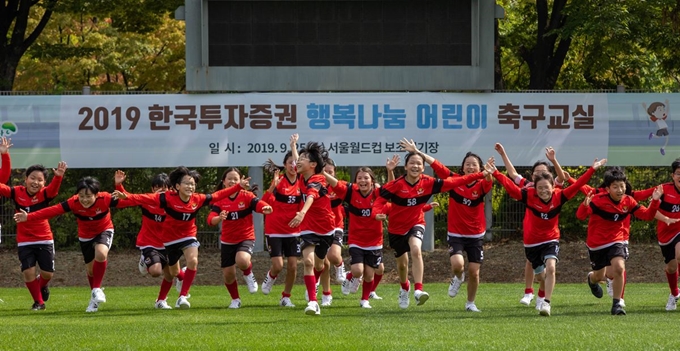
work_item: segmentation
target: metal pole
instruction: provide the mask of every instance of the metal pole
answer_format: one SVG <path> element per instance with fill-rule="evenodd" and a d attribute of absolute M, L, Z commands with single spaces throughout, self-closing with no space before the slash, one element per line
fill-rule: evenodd
<path fill-rule="evenodd" d="M 264 251 L 264 216 L 261 214 L 253 212 L 253 221 L 255 229 L 255 237 L 256 235 L 255 243 L 254 252 L 259 252 Z M 249 184 L 255 184 L 259 185 L 259 190 L 258 195 L 261 196 L 266 189 L 263 183 L 263 167 L 259 166 L 255 167 L 249 167 L 248 171 L 248 175 L 251 179 Z"/>
<path fill-rule="evenodd" d="M 434 251 L 434 230 L 435 224 L 434 211 L 426 211 L 425 214 L 425 219 L 426 223 L 425 230 L 422 247 L 422 251 L 429 252 Z M 433 176 L 434 172 L 431 167 L 425 167 L 425 174 Z"/>
<path fill-rule="evenodd" d="M 492 241 L 493 239 L 492 229 L 493 223 L 493 206 L 492 202 L 493 192 L 493 186 L 491 191 L 485 195 L 484 202 L 485 210 L 486 228 L 486 232 L 484 238 L 485 241 Z"/>

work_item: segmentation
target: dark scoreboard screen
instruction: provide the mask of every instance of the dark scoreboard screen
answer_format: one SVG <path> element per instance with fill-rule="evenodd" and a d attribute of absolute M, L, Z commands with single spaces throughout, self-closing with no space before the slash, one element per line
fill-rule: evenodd
<path fill-rule="evenodd" d="M 472 45 L 471 0 L 423 0 L 305 1 L 256 1 L 208 1 L 208 66 L 240 67 L 244 66 L 470 66 Z"/>

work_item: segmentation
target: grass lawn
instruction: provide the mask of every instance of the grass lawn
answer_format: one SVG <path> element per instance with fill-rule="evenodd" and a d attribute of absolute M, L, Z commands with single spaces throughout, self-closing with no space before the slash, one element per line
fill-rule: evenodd
<path fill-rule="evenodd" d="M 291 309 L 278 306 L 281 286 L 277 284 L 270 295 L 248 294 L 244 285 L 240 285 L 242 307 L 236 311 L 227 308 L 230 300 L 225 287 L 209 286 L 192 287 L 191 310 L 154 310 L 153 305 L 158 289 L 154 287 L 112 287 L 105 290 L 108 302 L 101 305 L 98 313 L 88 314 L 84 312 L 89 300 L 89 290 L 82 288 L 53 288 L 45 311 L 30 311 L 32 302 L 26 289 L 0 288 L 0 337 L 2 350 L 272 350 L 415 350 L 421 349 L 506 350 L 514 349 L 531 350 L 548 349 L 571 350 L 633 350 L 678 349 L 677 329 L 680 311 L 665 312 L 668 289 L 666 284 L 629 284 L 626 289 L 627 316 L 610 316 L 611 298 L 595 299 L 585 284 L 558 285 L 552 300 L 552 317 L 540 317 L 533 306 L 529 307 L 518 304 L 524 288 L 518 284 L 481 284 L 476 303 L 483 313 L 471 313 L 464 310 L 466 284 L 461 289 L 461 294 L 453 300 L 447 296 L 447 284 L 429 284 L 425 287 L 432 297 L 424 306 L 416 306 L 412 297 L 410 307 L 404 311 L 397 306 L 397 285 L 383 284 L 377 291 L 385 300 L 371 302 L 373 309 L 361 309 L 358 305 L 359 295 L 342 296 L 339 286 L 333 285 L 335 298 L 331 307 L 322 307 L 320 316 L 304 315 L 303 285 L 293 289 L 293 302 L 298 306 Z M 168 300 L 173 307 L 177 294 L 173 287 Z"/>

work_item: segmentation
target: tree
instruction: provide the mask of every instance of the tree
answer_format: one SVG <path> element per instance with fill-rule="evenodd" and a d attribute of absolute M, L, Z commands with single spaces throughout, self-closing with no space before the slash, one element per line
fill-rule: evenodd
<path fill-rule="evenodd" d="M 81 7 L 69 8 L 62 6 L 54 15 L 41 36 L 28 51 L 20 63 L 14 88 L 20 90 L 34 90 L 58 91 L 81 90 L 84 85 L 90 86 L 95 90 L 174 91 L 182 91 L 184 87 L 184 51 L 184 22 L 173 20 L 165 10 L 158 13 L 146 13 L 150 18 L 144 26 L 137 28 L 128 23 L 117 26 L 115 20 L 105 16 L 110 14 L 108 9 Z M 136 31 L 126 31 L 119 27 L 125 28 Z M 153 23 L 153 27 L 148 27 L 148 23 Z"/>
<path fill-rule="evenodd" d="M 0 35 L 3 39 L 0 42 L 0 91 L 12 90 L 17 68 L 21 58 L 40 35 L 50 19 L 58 0 L 46 0 L 41 2 L 40 0 L 6 0 L 4 4 L 0 4 Z M 40 8 L 41 16 L 35 28 L 29 29 L 29 17 L 32 11 L 37 11 L 36 8 Z"/>
<path fill-rule="evenodd" d="M 499 33 L 502 53 L 503 81 L 507 89 L 615 89 L 619 83 L 629 88 L 662 91 L 677 85 L 680 57 L 676 48 L 680 41 L 678 34 L 680 5 L 677 0 L 652 0 L 641 2 L 570 0 L 540 0 L 536 1 L 520 0 L 504 0 L 500 3 L 506 10 L 506 18 L 500 22 Z"/>

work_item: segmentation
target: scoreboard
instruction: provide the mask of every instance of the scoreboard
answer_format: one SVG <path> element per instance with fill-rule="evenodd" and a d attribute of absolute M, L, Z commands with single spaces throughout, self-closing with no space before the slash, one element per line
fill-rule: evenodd
<path fill-rule="evenodd" d="M 493 0 L 331 0 L 324 1 L 198 0 L 186 2 L 185 12 L 187 40 L 187 90 L 194 91 L 385 91 L 440 90 L 493 90 L 493 27 L 495 4 Z"/>

